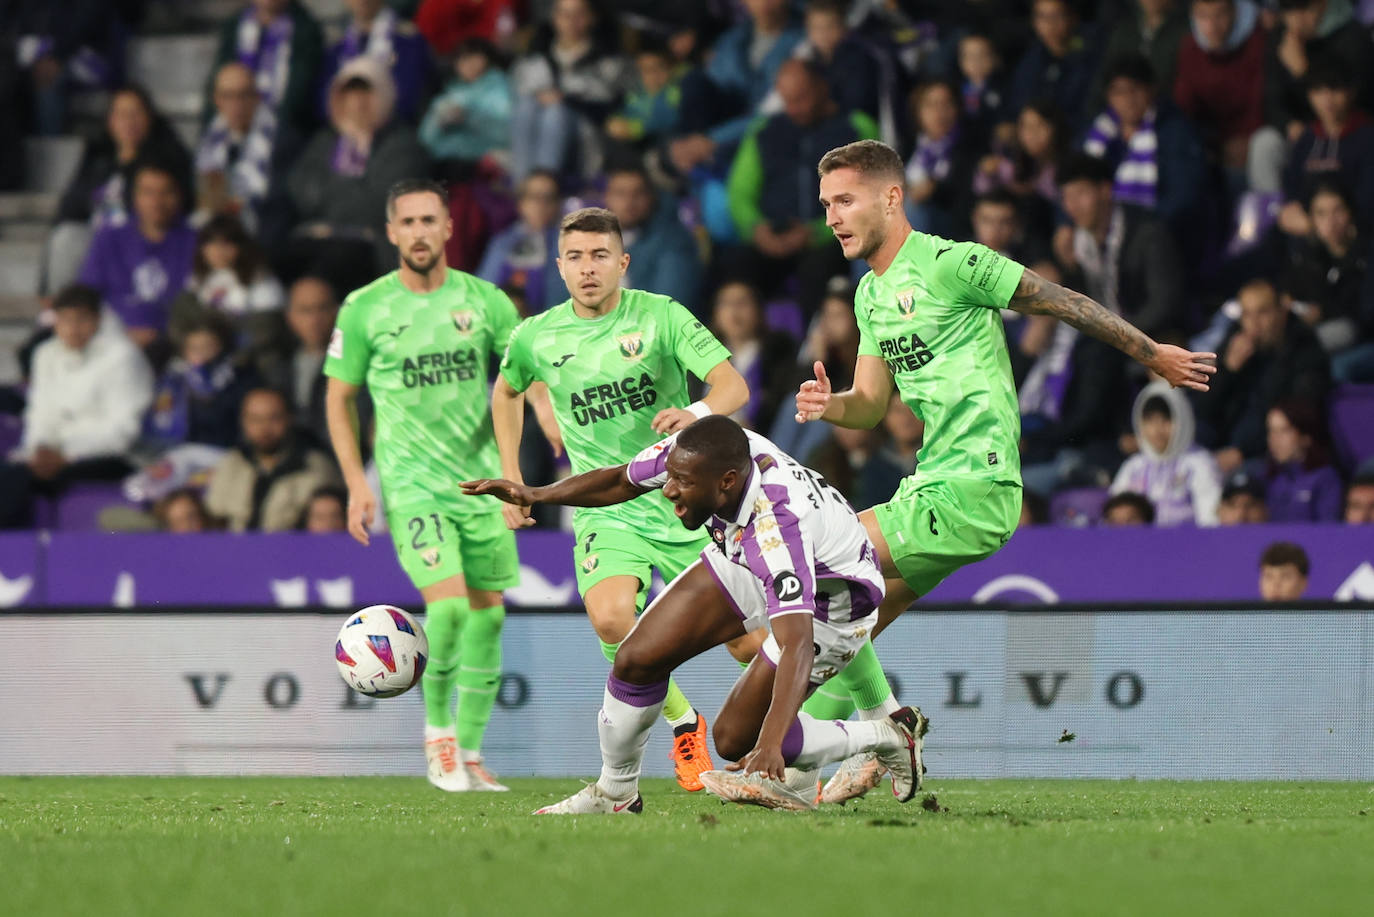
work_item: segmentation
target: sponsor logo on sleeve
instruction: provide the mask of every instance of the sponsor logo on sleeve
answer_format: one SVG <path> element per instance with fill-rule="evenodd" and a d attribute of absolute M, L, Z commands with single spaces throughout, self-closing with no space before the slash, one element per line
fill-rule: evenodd
<path fill-rule="evenodd" d="M 332 332 L 329 344 L 327 348 L 327 356 L 336 359 L 342 359 L 344 354 L 344 338 L 341 328 L 335 327 Z"/>
<path fill-rule="evenodd" d="M 960 264 L 956 272 L 958 278 L 968 284 L 982 290 L 990 291 L 995 289 L 1007 265 L 1007 259 L 992 250 L 971 250 Z"/>
<path fill-rule="evenodd" d="M 774 593 L 781 602 L 790 602 L 799 599 L 802 594 L 802 585 L 798 576 L 790 571 L 784 571 L 775 576 L 773 582 Z"/>

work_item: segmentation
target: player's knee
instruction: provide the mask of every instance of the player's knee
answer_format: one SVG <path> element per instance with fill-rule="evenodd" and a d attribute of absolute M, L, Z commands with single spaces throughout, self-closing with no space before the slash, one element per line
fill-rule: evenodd
<path fill-rule="evenodd" d="M 740 724 L 728 717 L 722 716 L 717 718 L 713 726 L 713 740 L 718 753 L 721 757 L 733 761 L 738 761 L 749 753 L 754 746 L 757 736 L 748 734 L 748 730 L 742 728 Z"/>
<path fill-rule="evenodd" d="M 464 628 L 466 636 L 482 639 L 499 639 L 505 619 L 505 608 L 499 604 L 492 607 L 472 609 Z"/>
<path fill-rule="evenodd" d="M 611 673 L 619 680 L 638 685 L 653 684 L 667 680 L 671 674 L 651 649 L 631 642 L 621 645 L 617 651 Z"/>

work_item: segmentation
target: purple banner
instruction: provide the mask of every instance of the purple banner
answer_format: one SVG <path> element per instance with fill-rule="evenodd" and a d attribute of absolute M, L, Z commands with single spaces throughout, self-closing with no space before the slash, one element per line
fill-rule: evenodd
<path fill-rule="evenodd" d="M 420 598 L 398 566 L 390 541 L 383 536 L 365 549 L 346 536 L 282 535 L 117 535 L 31 534 L 0 536 L 0 607 L 75 605 L 129 607 L 241 605 L 349 607 L 377 603 L 417 606 Z M 1017 534 L 996 556 L 955 573 L 928 597 L 930 603 L 1032 604 L 1055 603 L 1248 601 L 1258 597 L 1258 558 L 1273 541 L 1293 541 L 1305 547 L 1312 564 L 1307 599 L 1374 600 L 1374 528 L 1331 526 L 1255 526 L 1219 529 L 1029 529 Z M 521 585 L 506 594 L 513 605 L 534 608 L 577 606 L 570 534 L 560 532 L 520 532 Z"/>
<path fill-rule="evenodd" d="M 39 538 L 32 534 L 0 534 L 0 608 L 29 606 L 40 604 L 41 559 Z"/>

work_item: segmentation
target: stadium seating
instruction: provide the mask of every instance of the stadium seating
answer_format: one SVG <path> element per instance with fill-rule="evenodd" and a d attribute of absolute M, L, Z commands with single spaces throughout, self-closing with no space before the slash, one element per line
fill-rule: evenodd
<path fill-rule="evenodd" d="M 1374 415 L 1374 385 L 1343 385 L 1333 390 L 1330 403 L 1330 424 L 1332 440 L 1338 462 L 1348 471 L 1352 471 L 1374 456 L 1374 424 L 1370 423 Z"/>
<path fill-rule="evenodd" d="M 1050 505 L 1050 522 L 1055 525 L 1079 528 L 1094 526 L 1101 521 L 1103 507 L 1109 497 L 1108 491 L 1100 488 L 1079 488 L 1062 491 L 1054 495 Z"/>

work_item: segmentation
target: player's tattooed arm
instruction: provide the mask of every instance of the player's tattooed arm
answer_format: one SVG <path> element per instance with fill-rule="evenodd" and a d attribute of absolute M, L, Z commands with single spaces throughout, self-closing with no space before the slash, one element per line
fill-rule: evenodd
<path fill-rule="evenodd" d="M 1120 350 L 1164 378 L 1176 387 L 1183 386 L 1206 392 L 1210 375 L 1216 371 L 1216 354 L 1196 353 L 1171 345 L 1157 343 L 1146 334 L 1091 298 L 1045 279 L 1027 268 L 1007 306 L 1021 313 L 1054 316 L 1079 330 Z"/>
<path fill-rule="evenodd" d="M 623 503 L 650 492 L 631 483 L 627 475 L 627 465 L 600 468 L 563 479 L 551 485 L 534 487 L 504 479 L 490 479 L 462 482 L 461 487 L 464 494 L 473 496 L 490 495 L 515 506 L 528 507 L 539 503 L 583 507 L 599 507 Z"/>

